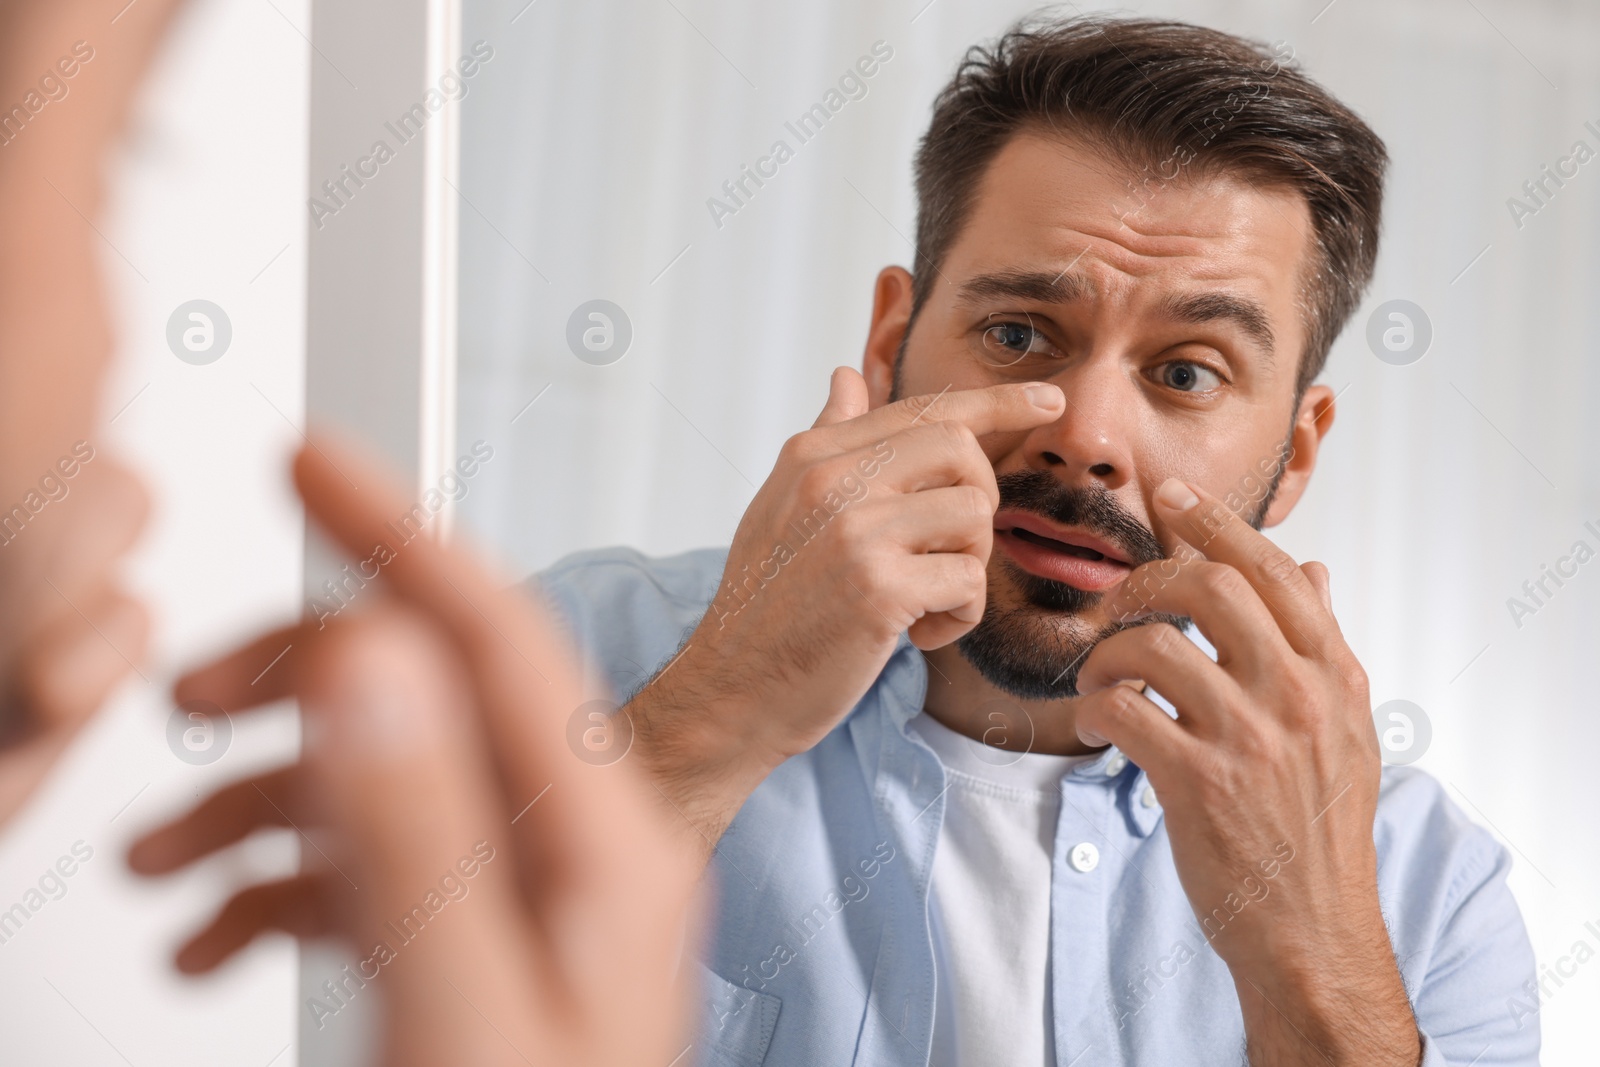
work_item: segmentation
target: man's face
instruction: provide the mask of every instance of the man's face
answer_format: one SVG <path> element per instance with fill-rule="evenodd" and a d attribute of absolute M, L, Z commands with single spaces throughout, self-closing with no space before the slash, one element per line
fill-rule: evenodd
<path fill-rule="evenodd" d="M 984 619 L 960 644 L 961 651 L 989 682 L 1019 697 L 1037 699 L 1074 695 L 1077 668 L 1094 644 L 1120 627 L 1103 603 L 1132 567 L 1171 554 L 1177 540 L 1151 524 L 1153 492 L 1169 477 L 1179 477 L 1242 504 L 1243 515 L 1257 524 L 1279 521 L 1300 494 L 1320 431 L 1310 406 L 1326 400 L 1319 389 L 1297 407 L 1296 378 L 1305 334 L 1298 294 L 1313 227 L 1305 201 L 1288 189 L 1257 187 L 1239 177 L 1180 174 L 1175 182 L 1129 186 L 1141 177 L 1086 143 L 1020 133 L 997 155 L 979 186 L 970 214 L 908 336 L 909 275 L 881 276 L 866 367 L 875 405 L 891 399 L 882 345 L 904 338 L 897 395 L 932 394 L 1027 379 L 1059 384 L 1068 400 L 1061 420 L 1039 429 L 983 439 L 1001 491 Z M 1303 454 L 1286 460 L 1290 440 Z"/>

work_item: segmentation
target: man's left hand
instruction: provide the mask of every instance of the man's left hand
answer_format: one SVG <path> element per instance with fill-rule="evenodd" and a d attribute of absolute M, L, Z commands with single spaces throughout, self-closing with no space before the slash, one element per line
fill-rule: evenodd
<path fill-rule="evenodd" d="M 1216 498 L 1171 479 L 1156 494 L 1157 518 L 1181 544 L 1171 558 L 1135 568 L 1107 605 L 1113 617 L 1131 619 L 1153 611 L 1189 616 L 1218 651 L 1215 663 L 1172 625 L 1142 625 L 1123 630 L 1098 644 L 1081 670 L 1076 728 L 1087 743 L 1114 743 L 1145 772 L 1164 806 L 1167 832 L 1180 881 L 1214 949 L 1230 968 L 1240 994 L 1251 1063 L 1415 1065 L 1421 1056 L 1419 1035 L 1379 906 L 1373 831 L 1382 768 L 1365 675 L 1332 614 L 1326 567 L 1296 562 Z M 1175 720 L 1139 690 L 1140 680 L 1170 700 L 1178 713 Z"/>

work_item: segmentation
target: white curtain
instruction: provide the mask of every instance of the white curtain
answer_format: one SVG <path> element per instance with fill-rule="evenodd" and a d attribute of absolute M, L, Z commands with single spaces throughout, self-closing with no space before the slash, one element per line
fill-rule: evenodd
<path fill-rule="evenodd" d="M 909 263 L 914 212 L 909 162 L 933 98 L 967 45 L 993 36 L 1029 6 L 973 0 L 810 0 L 802 5 L 690 0 L 474 0 L 464 36 L 495 48 L 464 107 L 461 447 L 482 438 L 496 453 L 464 503 L 465 524 L 526 573 L 579 548 L 625 543 L 659 554 L 726 541 L 785 438 L 813 421 L 833 365 L 859 363 L 874 273 L 885 263 Z M 1515 852 L 1514 883 L 1542 963 L 1555 966 L 1600 918 L 1600 778 L 1593 766 L 1600 738 L 1589 682 L 1600 628 L 1600 562 L 1587 563 L 1535 606 L 1522 589 L 1581 540 L 1600 550 L 1600 481 L 1594 413 L 1600 278 L 1600 159 L 1587 163 L 1520 220 L 1506 204 L 1583 140 L 1600 151 L 1600 11 L 1581 0 L 1343 0 L 1291 3 L 1167 0 L 1133 5 L 1131 12 L 1187 19 L 1291 46 L 1310 72 L 1374 124 L 1393 154 L 1382 257 L 1370 298 L 1337 346 L 1323 380 L 1340 392 L 1338 417 L 1308 499 L 1275 535 L 1295 556 L 1329 563 L 1339 618 L 1372 677 L 1374 702 L 1404 697 L 1426 710 L 1434 737 L 1422 764 Z M 1600 961 L 1555 984 L 1541 1014 L 1549 1063 L 1577 1062 L 1600 1038 L 1590 1007 L 1600 992 Z M 1420 304 L 1433 324 L 1432 349 L 1410 367 L 1380 363 L 1364 340 L 1368 312 L 1395 297 Z M 634 333 L 626 356 L 609 367 L 579 361 L 565 340 L 572 311 L 597 298 L 623 307 Z M 893 54 L 821 132 L 802 145 L 786 128 L 878 42 Z M 782 137 L 797 151 L 729 217 L 706 205 Z M 1514 620 L 1512 596 L 1539 610 Z"/>

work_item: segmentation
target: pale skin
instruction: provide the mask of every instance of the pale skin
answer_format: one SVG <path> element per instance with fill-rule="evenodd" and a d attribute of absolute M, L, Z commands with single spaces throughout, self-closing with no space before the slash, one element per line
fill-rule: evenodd
<path fill-rule="evenodd" d="M 1416 1064 L 1421 1044 L 1378 905 L 1373 828 L 1381 769 L 1364 672 L 1333 617 L 1326 567 L 1295 562 L 1222 504 L 1264 460 L 1280 457 L 1281 479 L 1263 525 L 1281 523 L 1304 494 L 1334 410 L 1328 387 L 1295 388 L 1306 331 L 1299 283 L 1312 251 L 1310 211 L 1296 193 L 1218 174 L 1190 173 L 1130 211 L 1124 166 L 1083 141 L 1023 132 L 993 160 L 913 326 L 911 275 L 893 266 L 879 274 L 862 373 L 838 369 L 818 425 L 790 440 L 736 532 L 724 581 L 743 582 L 852 469 L 875 442 L 894 451 L 861 500 L 848 505 L 756 595 L 714 604 L 671 669 L 630 704 L 642 756 L 703 856 L 766 774 L 828 733 L 868 688 L 905 629 L 930 660 L 927 713 L 975 739 L 992 726 L 981 710 L 1003 695 L 952 644 L 979 620 L 988 597 L 1023 604 L 1001 561 L 1011 549 L 995 521 L 996 476 L 1032 468 L 1071 486 L 1101 485 L 1182 563 L 1133 568 L 1084 613 L 1055 623 L 1090 636 L 1105 624 L 1153 611 L 1190 616 L 1219 652 L 1214 663 L 1170 625 L 1134 627 L 1098 644 L 1082 663 L 1078 697 L 1022 702 L 1037 751 L 1075 754 L 1115 744 L 1145 770 L 1161 799 L 1179 878 L 1198 916 L 1208 914 L 1285 841 L 1295 852 L 1267 906 L 1233 924 L 1213 943 L 1235 978 L 1252 1064 Z M 1175 722 L 1140 692 L 1147 683 L 1175 703 Z M 905 340 L 900 395 L 891 403 L 895 356 Z"/>
<path fill-rule="evenodd" d="M 513 594 L 466 550 L 419 539 L 385 570 L 389 592 L 330 624 L 269 634 L 179 683 L 178 700 L 208 699 L 233 711 L 292 696 L 304 700 L 309 736 L 302 761 L 222 792 L 174 827 L 153 836 L 137 853 L 145 870 L 166 871 L 293 814 L 359 888 L 316 863 L 294 879 L 244 890 L 180 954 L 184 971 L 208 972 L 267 929 L 347 940 L 366 961 L 375 941 L 449 871 L 471 890 L 382 968 L 369 996 L 382 1001 L 383 1064 L 669 1064 L 688 1044 L 686 961 L 695 917 L 693 865 L 672 848 L 631 765 L 596 774 L 566 754 L 564 721 L 585 696 L 570 656 L 540 608 Z M 0 548 L 0 823 L 33 797 L 63 751 L 143 655 L 149 625 L 143 606 L 120 589 L 116 567 L 142 527 L 149 504 L 135 477 L 106 453 L 94 423 L 113 341 L 99 273 L 103 158 L 121 127 L 138 83 L 179 3 L 173 0 L 52 0 L 0 3 L 0 109 L 21 101 L 82 40 L 95 54 L 58 82 L 67 86 L 0 153 L 0 406 L 0 509 L 9 509 L 54 471 L 69 491 L 38 510 Z M 409 501 L 371 461 L 325 438 L 299 458 L 296 481 L 314 517 L 361 559 Z M 85 440 L 94 457 L 65 476 L 56 465 Z M 495 852 L 468 877 L 458 867 L 482 841 Z M 268 672 L 263 669 L 292 641 L 295 647 Z"/>
<path fill-rule="evenodd" d="M 0 753 L 0 822 L 19 811 L 43 782 L 80 729 L 144 657 L 150 627 L 144 607 L 122 589 L 118 566 L 143 527 L 149 504 L 138 480 L 109 453 L 95 423 L 113 343 L 100 278 L 101 240 L 88 220 L 98 217 L 104 197 L 102 160 L 125 119 L 136 86 L 179 4 L 174 0 L 146 0 L 121 13 L 126 3 L 113 0 L 52 0 L 0 5 L 0 119 L 40 90 L 41 79 L 54 76 L 58 95 L 19 129 L 15 117 L 0 150 L 0 200 L 7 208 L 0 234 L 0 518 L 12 518 L 0 548 Z M 92 43 L 93 59 L 81 63 L 71 54 L 76 41 Z M 18 523 L 14 507 L 29 517 Z"/>

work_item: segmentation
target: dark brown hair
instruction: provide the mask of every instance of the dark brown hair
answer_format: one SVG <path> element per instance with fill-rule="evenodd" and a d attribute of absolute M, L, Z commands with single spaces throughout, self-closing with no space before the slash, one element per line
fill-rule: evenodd
<path fill-rule="evenodd" d="M 1188 176 L 1221 172 L 1297 191 L 1308 204 L 1316 235 L 1301 281 L 1307 340 L 1298 375 L 1298 392 L 1320 373 L 1332 343 L 1357 306 L 1371 277 L 1377 249 L 1386 154 L 1383 142 L 1363 121 L 1290 63 L 1291 50 L 1260 45 L 1222 32 L 1178 22 L 1081 16 L 1062 20 L 1023 20 L 992 44 L 972 47 L 935 103 L 932 121 L 915 158 L 915 178 L 919 204 L 912 319 L 931 293 L 942 262 L 971 213 L 976 189 L 991 161 L 1018 131 L 1041 129 L 1087 139 L 1139 173 L 1129 187 L 1134 198 Z"/>

